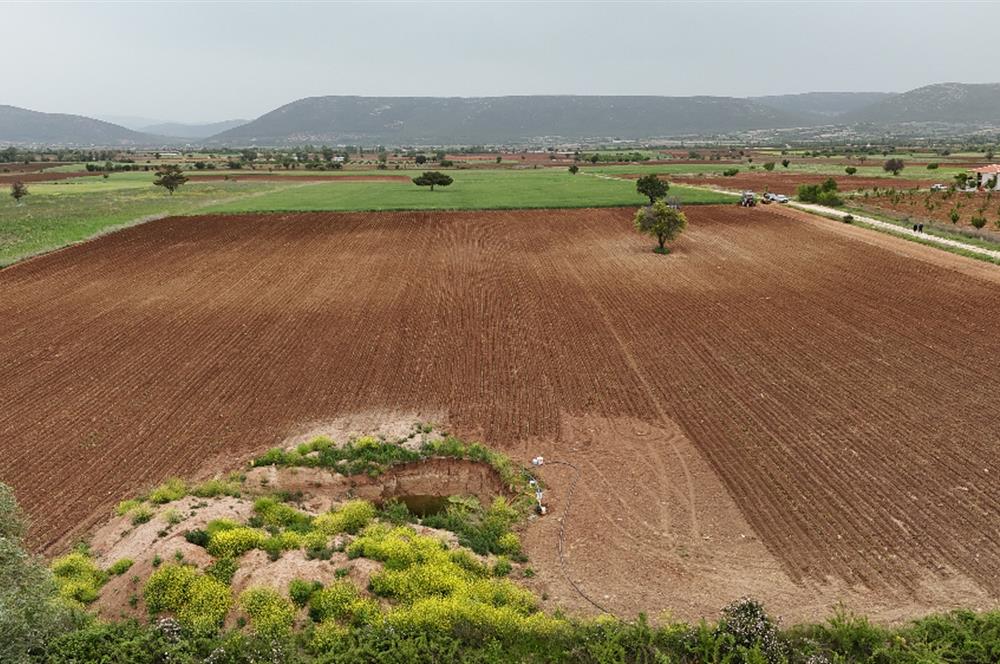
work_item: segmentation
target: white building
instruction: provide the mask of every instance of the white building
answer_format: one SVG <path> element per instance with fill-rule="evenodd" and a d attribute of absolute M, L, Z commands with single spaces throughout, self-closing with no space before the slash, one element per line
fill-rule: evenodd
<path fill-rule="evenodd" d="M 974 169 L 971 172 L 977 187 L 978 188 L 986 188 L 987 184 L 992 183 L 993 190 L 1000 190 L 1000 165 L 995 164 L 990 165 Z"/>

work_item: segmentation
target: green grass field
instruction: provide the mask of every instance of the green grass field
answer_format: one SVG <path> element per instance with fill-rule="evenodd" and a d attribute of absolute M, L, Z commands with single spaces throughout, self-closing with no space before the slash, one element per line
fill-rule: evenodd
<path fill-rule="evenodd" d="M 8 195 L 0 201 L 0 267 L 35 254 L 42 253 L 93 237 L 116 227 L 137 223 L 154 216 L 195 212 L 202 206 L 235 198 L 242 198 L 292 185 L 261 182 L 188 184 L 172 196 L 148 183 L 140 187 L 133 187 L 128 180 L 115 181 L 113 175 L 107 189 L 99 182 L 74 185 L 31 185 L 23 205 L 17 207 Z"/>
<path fill-rule="evenodd" d="M 295 189 L 209 207 L 203 212 L 306 211 L 334 210 L 339 211 L 390 210 L 556 208 L 575 207 L 640 206 L 647 200 L 636 193 L 634 181 L 594 177 L 581 173 L 574 176 L 563 169 L 519 171 L 491 170 L 448 171 L 455 181 L 451 186 L 432 191 L 404 182 L 364 182 L 318 183 Z M 686 204 L 729 203 L 734 197 L 689 187 L 673 186 L 669 192 Z"/>
<path fill-rule="evenodd" d="M 111 174 L 108 179 L 90 176 L 49 183 L 33 183 L 21 207 L 5 196 L 0 202 L 0 266 L 87 239 L 118 227 L 165 215 L 228 212 L 484 209 L 638 206 L 647 200 L 636 193 L 634 181 L 603 178 L 581 174 L 575 176 L 562 169 L 533 169 L 525 170 L 449 170 L 456 183 L 433 192 L 406 182 L 355 181 L 351 182 L 301 182 L 298 170 L 276 182 L 242 180 L 184 184 L 173 196 L 152 185 L 152 172 L 125 172 Z M 733 197 L 688 187 L 673 186 L 670 192 L 686 204 L 728 203 Z M 367 174 L 387 175 L 387 171 L 372 171 Z M 366 172 L 350 171 L 343 175 L 358 175 Z"/>

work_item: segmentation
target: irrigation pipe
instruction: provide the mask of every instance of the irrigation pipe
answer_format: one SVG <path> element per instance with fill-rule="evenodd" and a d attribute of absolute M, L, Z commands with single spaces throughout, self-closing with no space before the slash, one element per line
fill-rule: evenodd
<path fill-rule="evenodd" d="M 600 604 L 583 591 L 571 577 L 569 573 L 565 555 L 566 551 L 565 540 L 566 521 L 570 513 L 574 492 L 581 475 L 580 469 L 572 463 L 565 461 L 546 461 L 540 456 L 532 459 L 532 465 L 539 467 L 546 465 L 562 465 L 571 468 L 575 473 L 573 481 L 567 494 L 565 507 L 559 519 L 558 553 L 560 568 L 564 579 L 584 600 L 603 613 L 619 618 L 616 614 Z M 540 485 L 535 478 L 531 476 L 531 484 L 535 489 L 538 511 L 543 516 L 546 512 L 546 508 L 543 503 L 543 493 Z"/>

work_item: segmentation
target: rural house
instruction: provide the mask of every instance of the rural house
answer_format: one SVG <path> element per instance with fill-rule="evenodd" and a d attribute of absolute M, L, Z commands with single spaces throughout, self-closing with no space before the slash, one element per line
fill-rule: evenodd
<path fill-rule="evenodd" d="M 972 176 L 970 181 L 974 178 L 977 188 L 987 188 L 987 185 L 991 184 L 990 188 L 996 190 L 1000 190 L 1000 164 L 992 164 L 971 170 Z"/>

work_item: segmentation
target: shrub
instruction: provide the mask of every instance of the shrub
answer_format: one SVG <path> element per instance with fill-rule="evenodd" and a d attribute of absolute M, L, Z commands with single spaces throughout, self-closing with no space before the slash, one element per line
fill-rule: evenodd
<path fill-rule="evenodd" d="M 238 476 L 231 476 L 226 479 L 214 479 L 208 480 L 192 488 L 190 493 L 195 496 L 205 498 L 210 498 L 224 496 L 239 497 L 241 494 L 241 484 Z"/>
<path fill-rule="evenodd" d="M 129 512 L 130 521 L 134 527 L 135 526 L 148 522 L 152 519 L 153 513 L 152 509 L 146 505 L 141 503 Z"/>
<path fill-rule="evenodd" d="M 929 170 L 934 170 L 938 169 L 939 165 L 938 163 L 928 163 L 926 168 Z"/>
<path fill-rule="evenodd" d="M 225 530 L 229 530 L 241 527 L 242 525 L 233 520 L 224 518 L 215 519 L 207 523 L 204 529 L 210 537 Z"/>
<path fill-rule="evenodd" d="M 763 164 L 763 168 L 767 171 L 773 171 L 775 167 L 775 162 L 767 162 Z"/>
<path fill-rule="evenodd" d="M 267 539 L 267 534 L 260 530 L 246 527 L 238 527 L 220 531 L 212 535 L 207 548 L 208 552 L 216 557 L 226 557 L 235 558 L 252 549 L 261 547 Z"/>
<path fill-rule="evenodd" d="M 831 178 L 826 180 L 822 184 L 806 185 L 800 185 L 798 188 L 798 197 L 800 201 L 835 207 L 843 204 L 843 200 L 837 195 L 838 187 L 835 181 Z"/>
<path fill-rule="evenodd" d="M 290 598 L 296 606 L 303 607 L 308 604 L 313 594 L 323 588 L 323 584 L 317 581 L 310 581 L 302 579 L 293 579 L 289 584 L 288 590 Z"/>
<path fill-rule="evenodd" d="M 579 169 L 579 168 L 576 164 L 572 164 L 568 169 L 569 173 L 574 174 L 574 175 L 578 173 Z"/>
<path fill-rule="evenodd" d="M 854 218 L 851 214 L 847 214 L 842 217 L 842 221 L 849 224 L 853 222 Z"/>
<path fill-rule="evenodd" d="M 131 499 L 120 502 L 116 508 L 116 516 L 124 516 L 132 511 L 142 505 L 142 501 Z"/>
<path fill-rule="evenodd" d="M 371 503 L 363 500 L 353 500 L 346 503 L 334 511 L 329 512 L 316 517 L 313 523 L 316 529 L 327 535 L 342 533 L 355 534 L 367 525 L 376 515 L 376 509 Z"/>
<path fill-rule="evenodd" d="M 163 514 L 164 520 L 170 525 L 177 525 L 183 521 L 183 517 L 179 511 L 175 509 L 167 509 Z"/>
<path fill-rule="evenodd" d="M 194 529 L 184 533 L 185 540 L 188 542 L 197 546 L 207 547 L 210 540 L 210 534 L 204 530 L 198 529 Z"/>
<path fill-rule="evenodd" d="M 149 501 L 155 504 L 162 504 L 178 500 L 187 495 L 187 487 L 183 480 L 176 478 L 171 478 L 151 491 L 148 497 Z"/>
<path fill-rule="evenodd" d="M 986 224 L 986 219 L 981 216 L 975 216 L 970 219 L 971 226 L 977 229 L 982 229 Z"/>
<path fill-rule="evenodd" d="M 51 567 L 60 596 L 65 599 L 85 604 L 97 600 L 99 588 L 105 583 L 107 577 L 87 554 L 77 551 L 56 559 Z"/>
<path fill-rule="evenodd" d="M 495 563 L 492 570 L 493 577 L 505 577 L 510 574 L 513 568 L 511 563 L 507 557 L 500 557 Z"/>
<path fill-rule="evenodd" d="M 265 525 L 285 527 L 302 532 L 308 531 L 312 526 L 312 517 L 284 503 L 278 501 L 273 498 L 259 498 L 254 505 L 254 511 L 261 516 Z"/>
<path fill-rule="evenodd" d="M 723 171 L 723 176 L 730 177 L 737 175 L 740 169 L 732 168 L 731 169 L 727 169 Z"/>
<path fill-rule="evenodd" d="M 230 585 L 235 574 L 239 566 L 238 562 L 232 558 L 221 558 L 207 566 L 205 570 L 206 574 L 226 585 Z"/>
<path fill-rule="evenodd" d="M 777 626 L 768 616 L 760 602 L 746 597 L 732 603 L 723 609 L 721 618 L 716 630 L 716 640 L 723 645 L 728 641 L 737 647 L 749 650 L 758 649 L 768 663 L 782 661 L 782 644 Z M 718 638 L 724 635 L 729 637 L 725 642 Z"/>
<path fill-rule="evenodd" d="M 289 601 L 270 588 L 250 588 L 241 593 L 239 600 L 239 607 L 249 616 L 251 626 L 257 633 L 268 638 L 278 638 L 288 636 L 291 631 L 295 615 L 295 609 Z"/>
<path fill-rule="evenodd" d="M 849 166 L 845 168 L 845 173 L 850 176 L 855 175 L 853 174 L 857 173 L 857 168 L 852 166 Z"/>
<path fill-rule="evenodd" d="M 188 597 L 186 602 L 177 612 L 177 619 L 184 626 L 196 633 L 210 633 L 216 631 L 221 625 L 232 605 L 232 599 L 229 588 L 224 584 L 214 578 L 207 576 L 198 576 L 192 582 L 188 590 Z"/>
<path fill-rule="evenodd" d="M 349 641 L 351 630 L 333 620 L 327 620 L 315 626 L 309 641 L 309 650 L 318 655 L 328 653 L 345 651 L 345 643 Z"/>
<path fill-rule="evenodd" d="M 107 569 L 107 573 L 110 575 L 119 576 L 128 571 L 135 562 L 129 558 L 123 558 L 118 560 Z"/>
<path fill-rule="evenodd" d="M 350 615 L 350 606 L 361 597 L 354 585 L 346 581 L 336 581 L 328 586 L 314 591 L 308 601 L 310 618 L 316 622 L 321 622 L 331 619 L 344 619 Z"/>
<path fill-rule="evenodd" d="M 228 587 L 215 578 L 201 574 L 193 566 L 173 564 L 163 566 L 151 575 L 145 586 L 144 595 L 150 613 L 154 615 L 166 612 L 173 613 L 182 625 L 193 632 L 200 634 L 214 632 L 221 624 L 233 603 Z"/>
<path fill-rule="evenodd" d="M 406 504 L 401 501 L 395 499 L 391 499 L 384 502 L 379 512 L 379 518 L 395 525 L 402 525 L 408 523 L 412 523 L 415 519 L 414 515 L 410 512 Z"/>

